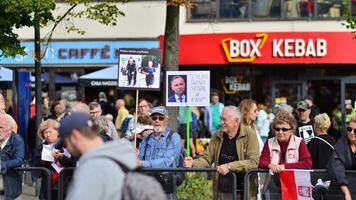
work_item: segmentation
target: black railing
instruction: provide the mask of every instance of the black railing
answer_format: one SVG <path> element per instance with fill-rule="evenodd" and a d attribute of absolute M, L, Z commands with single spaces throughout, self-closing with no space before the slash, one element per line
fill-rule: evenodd
<path fill-rule="evenodd" d="M 248 180 L 250 180 L 252 175 L 264 174 L 269 175 L 269 170 L 265 169 L 252 169 L 247 172 L 244 178 L 245 185 L 244 186 L 244 200 L 248 200 L 249 191 L 251 187 L 251 182 Z M 327 170 L 323 169 L 316 169 L 314 170 L 310 170 L 311 176 L 311 182 L 316 182 L 317 179 L 321 177 L 325 178 L 327 174 Z M 347 177 L 354 177 L 356 174 L 356 170 L 346 170 L 345 172 Z M 259 180 L 256 187 L 259 188 Z M 356 196 L 355 192 L 351 194 Z M 320 174 L 321 175 L 316 175 L 316 174 Z M 330 177 L 327 178 L 330 179 Z M 264 182 L 263 186 L 265 184 Z"/>
<path fill-rule="evenodd" d="M 213 173 L 217 173 L 216 169 L 214 168 L 163 168 L 165 169 L 159 168 L 142 168 L 138 170 L 143 173 L 150 173 L 169 172 L 174 173 L 181 172 L 185 173 L 190 172 L 198 172 Z M 73 168 L 64 168 L 59 175 L 58 186 L 58 200 L 62 200 L 64 199 L 64 195 L 66 192 L 64 182 L 64 178 L 71 178 L 69 177 L 73 172 Z M 233 188 L 237 188 L 237 179 L 236 175 L 232 172 L 233 182 Z M 233 200 L 235 200 L 237 195 L 236 190 L 233 190 L 232 193 Z"/>
<path fill-rule="evenodd" d="M 44 179 L 46 184 L 42 184 L 45 185 L 45 188 L 42 189 L 45 190 L 47 195 L 46 198 L 47 199 L 51 199 L 51 173 L 47 168 L 41 167 L 19 167 L 11 170 L 12 171 L 20 171 L 22 172 L 27 171 L 32 173 L 35 172 L 41 172 L 42 182 L 44 177 Z"/>

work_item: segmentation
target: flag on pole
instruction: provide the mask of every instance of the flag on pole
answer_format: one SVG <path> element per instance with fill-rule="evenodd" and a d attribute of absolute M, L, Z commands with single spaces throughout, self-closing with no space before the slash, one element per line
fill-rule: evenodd
<path fill-rule="evenodd" d="M 310 179 L 310 170 L 285 170 L 280 173 L 281 190 L 282 194 L 282 200 L 312 200 L 312 185 Z"/>

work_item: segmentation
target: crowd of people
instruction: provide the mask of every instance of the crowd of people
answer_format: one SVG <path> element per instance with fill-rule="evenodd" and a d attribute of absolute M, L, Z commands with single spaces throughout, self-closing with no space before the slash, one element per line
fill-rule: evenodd
<path fill-rule="evenodd" d="M 356 115 L 349 118 L 346 133 L 336 137 L 328 132 L 333 122 L 326 113 L 320 114 L 310 96 L 298 103 L 295 109 L 283 106 L 276 107 L 275 111 L 271 112 L 264 106 L 251 99 L 244 99 L 237 105 L 225 105 L 219 101 L 219 93 L 211 93 L 211 104 L 205 108 L 192 107 L 191 111 L 181 107 L 177 111 L 177 130 L 173 130 L 169 124 L 170 114 L 164 106 L 154 105 L 146 99 L 139 99 L 137 115 L 129 112 L 123 99 L 116 100 L 115 105 L 109 103 L 105 93 L 100 92 L 98 100 L 90 103 L 74 102 L 69 103 L 64 99 L 53 102 L 49 110 L 49 104 L 43 104 L 42 121 L 37 132 L 35 130 L 35 122 L 34 117 L 30 120 L 25 142 L 16 132 L 17 125 L 14 119 L 4 112 L 5 99 L 0 94 L 0 120 L 1 170 L 4 182 L 5 196 L 9 199 L 17 199 L 21 193 L 22 174 L 11 169 L 22 166 L 25 158 L 30 160 L 31 166 L 44 167 L 51 171 L 52 200 L 57 198 L 58 182 L 58 175 L 65 167 L 76 167 L 72 182 L 68 190 L 67 199 L 113 199 L 124 193 L 125 172 L 117 163 L 123 164 L 130 170 L 140 167 L 145 168 L 216 168 L 216 172 L 213 176 L 213 199 L 231 199 L 233 190 L 237 189 L 243 195 L 244 175 L 248 170 L 256 168 L 268 169 L 271 174 L 277 174 L 286 169 L 327 169 L 331 183 L 328 191 L 333 194 L 340 193 L 348 200 L 355 194 L 344 171 L 356 169 Z M 151 175 L 162 185 L 167 199 L 177 199 L 177 173 L 156 173 Z M 196 148 L 195 139 L 202 136 L 209 137 L 211 141 L 200 155 Z M 191 155 L 184 157 L 184 150 L 186 142 L 190 143 Z M 39 198 L 46 199 L 45 182 L 43 180 Z M 248 195 L 252 200 L 258 196 L 257 188 L 253 188 Z M 237 175 L 237 188 L 232 187 L 232 172 Z M 187 139 L 187 123 L 189 123 L 191 136 Z M 32 174 L 33 181 L 40 177 L 40 174 Z M 191 115 L 188 122 L 185 117 L 189 111 Z"/>

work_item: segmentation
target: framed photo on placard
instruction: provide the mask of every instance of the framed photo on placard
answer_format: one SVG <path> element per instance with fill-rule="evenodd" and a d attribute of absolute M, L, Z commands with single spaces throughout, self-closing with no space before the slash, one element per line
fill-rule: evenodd
<path fill-rule="evenodd" d="M 149 49 L 127 48 L 119 48 L 118 73 L 118 88 L 121 89 L 144 90 L 159 90 L 160 88 L 161 59 L 161 54 L 160 49 Z"/>
<path fill-rule="evenodd" d="M 166 106 L 208 106 L 210 103 L 210 71 L 167 71 L 166 78 L 166 92 L 167 96 L 166 97 Z"/>

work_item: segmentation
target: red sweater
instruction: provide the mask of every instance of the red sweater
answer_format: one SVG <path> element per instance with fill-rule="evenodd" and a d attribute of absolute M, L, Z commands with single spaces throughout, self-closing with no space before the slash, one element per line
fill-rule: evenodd
<path fill-rule="evenodd" d="M 302 140 L 299 147 L 299 162 L 295 163 L 285 163 L 285 156 L 286 152 L 289 142 L 278 142 L 280 146 L 281 152 L 281 156 L 279 164 L 283 164 L 285 165 L 285 169 L 311 169 L 312 165 L 312 162 L 310 154 L 304 140 Z M 270 152 L 268 143 L 268 139 L 264 145 L 263 150 L 262 150 L 259 162 L 259 168 L 261 168 L 268 169 L 268 165 L 271 163 L 270 156 Z"/>

